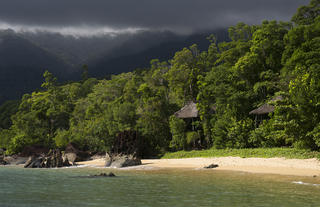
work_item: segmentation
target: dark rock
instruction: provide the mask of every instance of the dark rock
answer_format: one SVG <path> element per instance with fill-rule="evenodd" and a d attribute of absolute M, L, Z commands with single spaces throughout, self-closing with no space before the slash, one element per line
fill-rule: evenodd
<path fill-rule="evenodd" d="M 24 166 L 24 168 L 42 168 L 43 159 L 45 158 L 42 157 L 30 156 L 28 160 L 26 162 Z"/>
<path fill-rule="evenodd" d="M 75 176 L 75 178 L 93 178 L 108 177 L 115 177 L 117 176 L 113 173 L 111 172 L 109 173 L 102 173 L 94 175 L 84 176 Z"/>
<path fill-rule="evenodd" d="M 107 175 L 110 177 L 114 177 L 117 176 L 113 173 L 111 172 Z"/>
<path fill-rule="evenodd" d="M 42 156 L 44 155 L 38 157 L 34 156 L 29 157 L 29 158 L 25 164 L 24 167 L 27 168 L 53 168 L 66 166 L 70 166 L 69 162 L 67 159 L 65 160 L 62 159 L 62 155 L 59 149 L 56 150 L 50 150 L 48 154 L 46 156 Z"/>
<path fill-rule="evenodd" d="M 115 177 L 116 175 L 114 173 L 110 172 L 111 173 L 106 174 L 108 173 L 99 173 L 101 174 L 90 176 L 93 177 Z"/>
<path fill-rule="evenodd" d="M 8 163 L 2 158 L 0 158 L 0 165 L 7 165 Z"/>
<path fill-rule="evenodd" d="M 111 161 L 112 159 L 110 167 L 119 168 L 132 166 L 141 165 L 141 159 L 138 158 L 132 155 L 118 155 L 116 156 L 112 156 Z"/>
<path fill-rule="evenodd" d="M 216 164 L 210 164 L 209 166 L 205 166 L 204 168 L 209 169 L 213 168 L 217 168 L 219 166 Z"/>
<path fill-rule="evenodd" d="M 9 164 L 5 161 L 0 159 L 0 165 L 6 165 Z"/>
<path fill-rule="evenodd" d="M 30 156 L 24 165 L 24 168 L 29 168 L 30 165 L 35 161 L 36 157 L 34 156 Z"/>
<path fill-rule="evenodd" d="M 48 168 L 63 167 L 63 162 L 62 155 L 59 149 L 55 150 L 50 150 L 48 154 L 45 157 L 42 164 L 44 168 Z"/>
<path fill-rule="evenodd" d="M 36 158 L 34 162 L 31 164 L 31 168 L 41 168 L 44 166 L 42 165 L 44 158 L 43 157 L 40 157 Z"/>
<path fill-rule="evenodd" d="M 75 164 L 70 164 L 70 163 L 67 157 L 66 156 L 64 160 L 63 158 L 63 166 L 70 166 Z"/>

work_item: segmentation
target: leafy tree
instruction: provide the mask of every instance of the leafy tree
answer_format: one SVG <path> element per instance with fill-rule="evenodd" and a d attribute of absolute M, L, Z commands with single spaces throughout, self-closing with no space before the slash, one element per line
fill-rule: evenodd
<path fill-rule="evenodd" d="M 316 18 L 320 15 L 320 1 L 318 0 L 311 0 L 309 4 L 310 5 L 303 6 L 299 8 L 296 14 L 292 17 L 292 21 L 298 25 L 309 25 L 313 23 Z"/>
<path fill-rule="evenodd" d="M 187 142 L 185 132 L 186 128 L 186 124 L 182 119 L 176 118 L 174 115 L 170 117 L 170 131 L 172 135 L 172 139 L 170 143 L 170 147 L 176 150 L 186 149 L 186 144 Z"/>

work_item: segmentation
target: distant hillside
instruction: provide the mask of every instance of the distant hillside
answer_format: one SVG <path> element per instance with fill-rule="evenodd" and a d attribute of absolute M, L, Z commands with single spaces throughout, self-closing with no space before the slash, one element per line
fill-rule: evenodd
<path fill-rule="evenodd" d="M 154 59 L 167 60 L 172 58 L 176 52 L 180 50 L 193 44 L 197 44 L 201 51 L 207 50 L 210 43 L 206 38 L 211 34 L 215 34 L 218 42 L 228 41 L 228 33 L 226 29 L 221 29 L 215 31 L 209 32 L 205 32 L 200 34 L 196 34 L 189 36 L 183 36 L 177 37 L 170 41 L 166 42 L 161 42 L 156 45 L 139 52 L 131 54 L 118 56 L 114 55 L 116 57 L 108 56 L 104 56 L 87 63 L 89 66 L 89 72 L 91 76 L 99 77 L 106 76 L 112 74 L 119 74 L 119 73 L 132 71 L 137 68 L 143 68 L 149 66 L 150 60 Z M 124 45 L 114 50 L 116 51 L 126 51 L 126 48 L 131 48 L 127 46 L 129 45 Z"/>
<path fill-rule="evenodd" d="M 156 32 L 150 32 L 146 31 L 135 34 L 121 35 L 116 37 L 104 36 L 78 38 L 70 36 L 63 36 L 59 34 L 37 33 L 16 33 L 11 30 L 0 31 L 0 104 L 6 100 L 18 99 L 24 94 L 38 89 L 43 81 L 42 75 L 46 69 L 58 77 L 59 82 L 71 80 L 79 80 L 81 76 L 83 64 L 87 64 L 89 68 L 89 76 L 101 78 L 113 74 L 132 71 L 137 68 L 143 68 L 149 65 L 151 59 L 169 60 L 178 51 L 193 44 L 198 44 L 200 50 L 206 50 L 210 42 L 205 38 L 214 32 L 220 42 L 228 39 L 227 31 L 225 28 L 211 32 L 205 32 L 188 36 L 178 35 L 168 31 Z"/>
<path fill-rule="evenodd" d="M 120 34 L 116 36 L 108 35 L 109 34 L 94 36 L 88 36 L 78 37 L 69 35 L 69 36 L 62 35 L 58 33 L 48 33 L 44 32 L 32 33 L 26 33 L 18 34 L 22 37 L 29 40 L 40 47 L 53 53 L 60 58 L 72 65 L 78 67 L 85 63 L 91 62 L 93 60 L 107 57 L 112 58 L 119 57 L 125 55 L 134 54 L 164 42 L 181 40 L 181 36 L 180 36 L 168 31 L 155 32 L 147 31 L 142 31 L 132 34 Z"/>
<path fill-rule="evenodd" d="M 39 88 L 43 80 L 42 76 L 43 72 L 47 69 L 51 71 L 61 79 L 70 76 L 69 72 L 71 67 L 63 61 L 47 51 L 39 47 L 27 40 L 9 31 L 0 32 L 0 103 L 6 100 L 19 98 L 20 96 L 37 88 Z"/>

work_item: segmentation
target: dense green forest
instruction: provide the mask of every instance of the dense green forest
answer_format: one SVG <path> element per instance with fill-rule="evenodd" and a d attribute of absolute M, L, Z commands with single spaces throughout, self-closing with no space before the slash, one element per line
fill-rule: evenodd
<path fill-rule="evenodd" d="M 82 150 L 88 150 L 96 152 L 109 150 L 117 136 L 124 132 L 132 132 L 143 140 L 143 155 L 147 156 L 168 151 L 213 148 L 293 147 L 315 150 L 320 150 L 320 0 L 312 0 L 308 6 L 302 6 L 292 18 L 292 22 L 265 21 L 258 25 L 248 25 L 240 23 L 229 28 L 230 41 L 218 43 L 213 35 L 207 38 L 211 44 L 207 50 L 201 52 L 195 44 L 176 52 L 173 58 L 167 61 L 152 60 L 149 68 L 134 71 L 113 76 L 109 79 L 100 80 L 88 77 L 86 69 L 81 81 L 61 85 L 53 75 L 47 71 L 44 75 L 45 80 L 42 85 L 43 90 L 24 95 L 21 101 L 4 105 L 0 109 L 1 117 L 11 115 L 11 120 L 1 118 L 0 131 L 0 147 L 8 149 L 8 153 L 16 153 L 22 150 L 25 146 L 40 145 L 52 148 L 57 147 L 62 149 L 70 142 L 77 143 Z M 200 115 L 199 119 L 193 119 L 191 123 L 187 120 L 177 118 L 173 114 L 190 101 L 196 102 Z M 249 112 L 266 103 L 276 107 L 259 125 Z M 275 101 L 274 97 L 282 97 Z"/>

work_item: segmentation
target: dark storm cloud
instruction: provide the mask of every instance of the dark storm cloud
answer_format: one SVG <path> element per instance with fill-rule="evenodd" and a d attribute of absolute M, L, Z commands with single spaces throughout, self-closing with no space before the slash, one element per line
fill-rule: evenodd
<path fill-rule="evenodd" d="M 0 26 L 11 25 L 21 29 L 24 26 L 32 27 L 36 29 L 46 28 L 54 30 L 63 27 L 71 30 L 75 30 L 80 27 L 85 31 L 95 28 L 101 28 L 114 29 L 111 31 L 117 31 L 122 28 L 125 33 L 128 28 L 161 29 L 168 29 L 180 32 L 188 32 L 199 29 L 211 29 L 215 27 L 228 26 L 241 21 L 251 24 L 258 23 L 265 19 L 289 20 L 299 6 L 308 4 L 309 0 L 111 0 L 113 1 L 105 0 L 1 0 L 0 5 Z"/>

